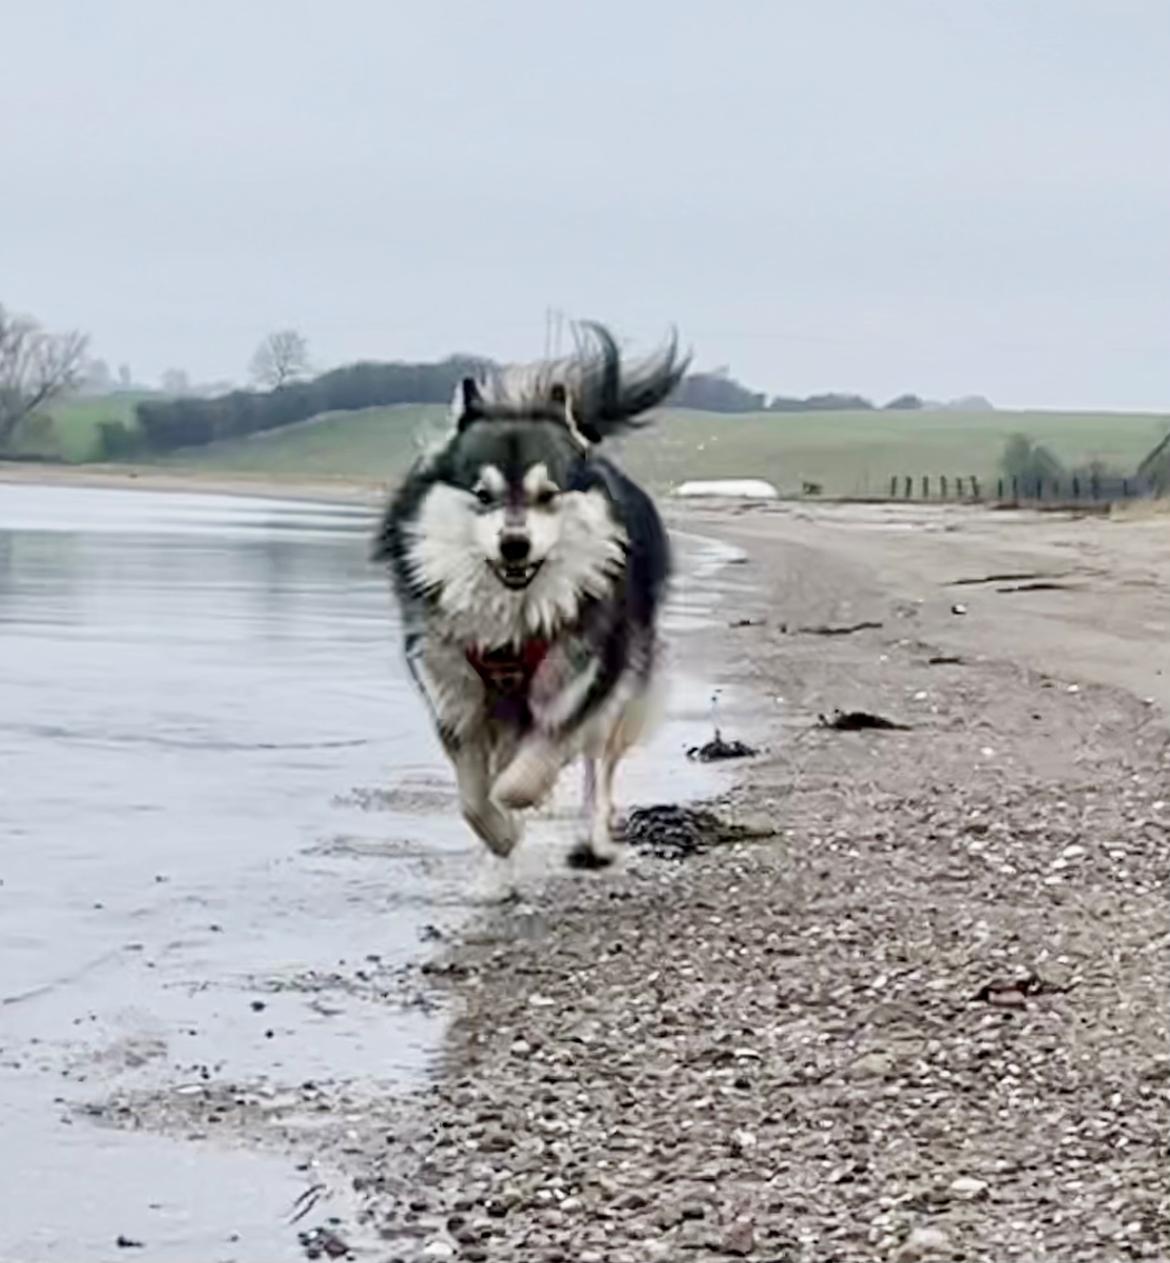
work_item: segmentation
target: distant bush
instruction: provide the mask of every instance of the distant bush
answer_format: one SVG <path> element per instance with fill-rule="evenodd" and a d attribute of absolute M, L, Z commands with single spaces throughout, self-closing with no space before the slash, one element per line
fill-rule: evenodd
<path fill-rule="evenodd" d="M 764 410 L 767 395 L 752 391 L 734 379 L 722 373 L 697 373 L 686 376 L 676 390 L 671 400 L 674 406 L 717 412 L 738 413 Z"/>
<path fill-rule="evenodd" d="M 858 395 L 846 393 L 823 393 L 800 398 L 780 396 L 773 397 L 767 410 L 777 412 L 842 411 L 873 410 L 874 404 L 866 398 Z"/>
<path fill-rule="evenodd" d="M 1046 493 L 1100 499 L 1114 499 L 1136 494 L 1147 494 L 1151 489 L 1151 480 L 1138 473 L 1129 474 L 1099 460 L 1094 460 L 1072 467 L 1065 467 L 1051 451 L 1021 433 L 1008 439 L 1000 460 L 1000 470 L 1025 495 Z"/>
<path fill-rule="evenodd" d="M 897 396 L 882 406 L 884 410 L 906 411 L 913 410 L 921 410 L 924 406 L 924 402 L 919 396 L 910 393 Z"/>
<path fill-rule="evenodd" d="M 1038 483 L 1051 483 L 1058 479 L 1064 471 L 1060 461 L 1044 446 L 1036 443 L 1026 435 L 1018 434 L 1009 438 L 1000 459 L 1000 468 L 1004 475 L 1030 485 Z"/>
<path fill-rule="evenodd" d="M 436 363 L 360 363 L 332 370 L 308 382 L 291 382 L 267 392 L 239 390 L 212 399 L 188 398 L 142 401 L 135 410 L 144 446 L 158 452 L 247 435 L 288 425 L 328 411 L 349 410 L 404 403 L 436 403 L 450 401 L 460 378 L 482 371 L 487 361 L 467 356 L 454 356 Z"/>
<path fill-rule="evenodd" d="M 109 461 L 121 461 L 129 459 L 139 454 L 143 446 L 140 432 L 120 421 L 102 421 L 98 426 L 97 454 L 99 459 Z"/>

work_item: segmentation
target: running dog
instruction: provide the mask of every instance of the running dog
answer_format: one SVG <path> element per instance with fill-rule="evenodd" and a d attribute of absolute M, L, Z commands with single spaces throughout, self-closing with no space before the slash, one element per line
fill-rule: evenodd
<path fill-rule="evenodd" d="M 570 857 L 580 867 L 604 867 L 618 854 L 612 837 L 614 772 L 629 747 L 644 734 L 656 710 L 659 650 L 657 625 L 670 571 L 670 550 L 663 524 L 649 496 L 595 449 L 608 437 L 644 424 L 644 414 L 671 394 L 688 367 L 673 338 L 657 356 L 625 364 L 614 339 L 604 327 L 590 323 L 577 329 L 577 353 L 570 359 L 463 380 L 455 396 L 453 432 L 440 448 L 419 459 L 386 508 L 374 555 L 388 566 L 401 613 L 406 659 L 454 768 L 464 818 L 496 856 L 509 856 L 522 833 L 519 812 L 544 800 L 567 763 L 584 756 L 586 833 Z"/>

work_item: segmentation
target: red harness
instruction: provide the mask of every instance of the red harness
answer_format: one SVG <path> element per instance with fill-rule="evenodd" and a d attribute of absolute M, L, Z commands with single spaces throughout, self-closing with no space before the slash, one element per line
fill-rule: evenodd
<path fill-rule="evenodd" d="M 549 650 L 549 641 L 530 638 L 517 649 L 511 646 L 484 651 L 474 646 L 466 650 L 466 658 L 491 691 L 502 697 L 526 697 L 533 677 Z"/>

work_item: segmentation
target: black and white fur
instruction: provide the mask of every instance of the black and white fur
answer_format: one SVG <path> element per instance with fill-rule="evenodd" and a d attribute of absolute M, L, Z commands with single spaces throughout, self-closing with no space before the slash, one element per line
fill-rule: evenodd
<path fill-rule="evenodd" d="M 615 341 L 602 326 L 584 325 L 572 359 L 462 383 L 455 402 L 455 430 L 442 447 L 419 460 L 390 502 L 379 533 L 375 557 L 388 562 L 403 620 L 406 657 L 455 770 L 464 817 L 493 852 L 506 857 L 521 836 L 518 812 L 543 800 L 568 762 L 584 757 L 586 832 L 573 857 L 581 864 L 606 865 L 617 853 L 611 837 L 614 774 L 621 757 L 644 732 L 655 708 L 658 618 L 670 570 L 669 544 L 650 496 L 595 450 L 605 438 L 632 427 L 675 388 L 687 366 L 673 339 L 656 357 L 624 365 Z"/>

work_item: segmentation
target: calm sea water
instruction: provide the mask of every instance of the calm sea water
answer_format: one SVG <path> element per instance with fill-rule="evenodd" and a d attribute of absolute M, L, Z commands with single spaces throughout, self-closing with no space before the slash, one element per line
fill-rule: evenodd
<path fill-rule="evenodd" d="M 0 484 L 0 1108 L 4 1139 L 0 1151 L 0 1260 L 85 1262 L 118 1257 L 117 1234 L 147 1240 L 151 1260 L 299 1258 L 283 1217 L 305 1181 L 286 1161 L 99 1128 L 76 1116 L 74 1105 L 120 1088 L 173 1086 L 206 1065 L 218 1078 L 283 1082 L 355 1076 L 400 1086 L 420 1071 L 439 1033 L 437 1017 L 340 993 L 321 1005 L 311 979 L 374 954 L 388 967 L 416 956 L 428 926 L 448 927 L 465 917 L 482 854 L 457 817 L 448 770 L 402 669 L 386 578 L 367 562 L 372 515 L 364 508 L 217 496 Z M 684 682 L 667 725 L 625 776 L 626 798 L 702 791 L 681 748 L 709 734 L 705 688 Z M 681 540 L 683 577 L 667 623 L 677 631 L 706 619 L 709 578 L 726 557 L 717 545 Z M 529 855 L 555 854 L 567 826 L 554 812 L 528 841 Z"/>

